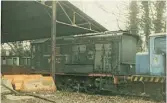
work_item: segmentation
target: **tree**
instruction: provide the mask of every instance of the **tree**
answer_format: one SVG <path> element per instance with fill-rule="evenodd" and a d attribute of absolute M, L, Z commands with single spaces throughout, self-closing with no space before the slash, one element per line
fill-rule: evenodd
<path fill-rule="evenodd" d="M 144 16 L 143 14 L 142 19 L 144 26 L 142 26 L 143 28 L 144 33 L 146 37 L 146 42 L 145 40 L 146 45 L 148 45 L 148 41 L 150 33 L 150 29 L 151 25 L 150 27 L 151 24 L 151 20 L 149 16 L 150 15 L 149 8 L 149 1 L 144 1 L 140 2 L 142 3 L 143 12 Z"/>
<path fill-rule="evenodd" d="M 6 44 L 8 44 L 8 45 L 11 49 L 13 53 L 11 54 L 18 56 L 22 56 L 23 54 L 23 47 L 21 43 L 22 42 L 11 42 Z"/>
<path fill-rule="evenodd" d="M 139 9 L 140 9 L 137 1 L 131 1 L 129 7 L 129 15 L 128 19 L 129 17 L 128 28 L 131 33 L 131 34 L 136 35 L 138 35 L 140 36 L 140 38 L 138 42 L 137 47 L 138 50 L 136 51 L 143 51 L 142 44 L 141 35 L 139 35 L 139 30 L 140 29 L 139 26 L 140 26 L 139 23 L 140 19 L 139 12 L 140 14 Z"/>
<path fill-rule="evenodd" d="M 6 51 L 2 43 L 1 46 L 1 56 L 5 56 L 6 55 Z"/>
<path fill-rule="evenodd" d="M 132 34 L 137 35 L 138 35 L 138 30 L 139 32 L 138 27 L 138 22 L 139 20 L 137 16 L 139 12 L 138 9 L 139 9 L 137 3 L 137 1 L 131 1 L 130 4 L 130 8 L 129 17 L 130 23 L 129 21 L 130 25 L 129 23 L 129 28 Z"/>
<path fill-rule="evenodd" d="M 156 1 L 155 5 L 156 11 L 156 20 L 155 18 L 154 23 L 155 33 L 159 33 L 162 32 L 163 28 L 165 28 L 166 25 L 167 24 L 162 22 L 166 20 L 162 20 L 164 19 L 163 16 L 165 11 L 166 1 Z"/>
<path fill-rule="evenodd" d="M 30 41 L 22 41 L 24 42 L 16 41 L 18 42 L 13 42 L 7 43 L 10 48 L 11 48 L 10 53 L 11 51 L 11 55 L 20 56 L 30 56 L 30 45 L 28 45 L 26 44 Z"/>

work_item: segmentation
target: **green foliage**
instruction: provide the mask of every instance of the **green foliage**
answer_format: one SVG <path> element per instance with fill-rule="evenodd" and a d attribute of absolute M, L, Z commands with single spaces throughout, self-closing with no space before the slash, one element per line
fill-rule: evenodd
<path fill-rule="evenodd" d="M 162 31 L 163 29 L 166 25 L 166 24 L 165 20 L 162 19 L 164 19 L 163 16 L 165 12 L 166 6 L 166 1 L 156 1 L 156 3 L 154 5 L 156 9 L 156 19 L 154 21 L 155 34 L 156 33 L 164 32 Z M 165 23 L 163 23 L 164 21 Z"/>
<path fill-rule="evenodd" d="M 25 44 L 27 43 L 23 44 L 23 42 L 16 41 L 18 42 L 12 42 L 6 43 L 8 44 L 5 46 L 4 44 L 1 44 L 1 55 L 5 56 L 6 55 L 6 51 L 10 52 L 9 53 L 9 55 L 20 56 L 30 56 L 30 51 L 31 53 L 30 48 L 30 46 L 28 45 Z M 6 48 L 7 45 L 8 48 L 9 48 L 11 49 L 7 49 Z"/>
<path fill-rule="evenodd" d="M 146 37 L 146 41 L 145 41 L 147 45 L 148 43 L 148 39 L 150 34 L 151 20 L 150 15 L 149 17 L 150 12 L 149 8 L 150 6 L 149 5 L 149 1 L 143 1 L 141 2 L 143 11 L 142 21 L 144 25 L 143 24 L 143 28 L 142 28 Z"/>
<path fill-rule="evenodd" d="M 130 6 L 129 19 L 130 21 L 129 28 L 132 34 L 137 35 L 138 33 L 138 24 L 139 20 L 137 16 L 139 12 L 138 9 L 139 9 L 137 3 L 137 1 L 131 1 Z"/>
<path fill-rule="evenodd" d="M 166 32 L 166 21 L 165 19 L 166 1 L 131 1 L 129 7 L 130 5 L 129 12 L 129 30 L 130 30 L 132 34 L 137 35 L 143 36 L 142 35 L 146 37 L 146 40 L 142 42 L 147 48 L 148 43 L 149 35 L 153 33 L 157 33 Z M 139 43 L 139 44 L 141 48 L 142 43 L 141 40 Z"/>

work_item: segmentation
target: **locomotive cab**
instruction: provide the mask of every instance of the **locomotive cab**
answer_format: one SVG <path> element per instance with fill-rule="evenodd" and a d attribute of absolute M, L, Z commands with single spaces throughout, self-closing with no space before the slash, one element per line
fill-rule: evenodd
<path fill-rule="evenodd" d="M 166 65 L 166 59 L 165 61 L 166 53 L 166 35 L 164 32 L 163 34 L 159 34 L 151 35 L 150 38 L 150 45 L 149 49 L 150 65 L 150 73 L 151 75 L 155 75 L 164 76 L 166 71 L 165 69 Z"/>
<path fill-rule="evenodd" d="M 165 89 L 166 85 L 165 84 L 166 66 L 166 33 L 162 33 L 158 34 L 150 35 L 149 37 L 148 52 L 142 53 L 137 53 L 136 56 L 136 74 L 138 75 L 133 75 L 132 78 L 133 83 L 135 83 L 141 88 L 143 88 L 139 91 L 143 91 L 144 94 L 147 94 L 154 97 L 155 98 L 162 98 L 166 97 Z M 138 88 L 135 84 L 134 87 L 133 85 L 135 91 Z"/>
<path fill-rule="evenodd" d="M 141 75 L 145 75 L 160 76 L 164 76 L 165 74 L 165 68 L 166 64 L 165 60 L 166 52 L 166 34 L 164 33 L 160 33 L 162 34 L 158 34 L 150 35 L 149 39 L 148 50 L 150 52 L 138 53 L 136 55 L 136 74 Z"/>

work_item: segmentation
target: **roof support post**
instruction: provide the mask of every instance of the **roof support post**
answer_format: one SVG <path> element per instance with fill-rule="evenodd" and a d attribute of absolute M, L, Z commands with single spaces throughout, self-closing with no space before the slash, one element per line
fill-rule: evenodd
<path fill-rule="evenodd" d="M 73 12 L 73 25 L 77 25 L 75 23 L 76 18 L 75 20 L 75 12 Z"/>
<path fill-rule="evenodd" d="M 52 60 L 51 63 L 51 74 L 55 82 L 56 65 L 55 67 L 56 62 L 55 64 L 56 56 L 56 0 L 55 0 L 53 1 L 52 2 L 52 24 L 51 22 L 52 26 L 51 24 L 52 28 L 51 37 L 51 41 L 52 45 L 51 43 L 52 47 L 51 45 L 52 49 L 50 50 L 52 50 L 51 59 Z"/>
<path fill-rule="evenodd" d="M 58 3 L 65 14 L 71 23 L 72 25 L 72 20 L 71 19 L 63 7 L 60 3 L 59 1 Z"/>

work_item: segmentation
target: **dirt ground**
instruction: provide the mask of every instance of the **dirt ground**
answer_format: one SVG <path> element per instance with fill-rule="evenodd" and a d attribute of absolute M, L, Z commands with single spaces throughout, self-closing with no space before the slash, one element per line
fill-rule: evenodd
<path fill-rule="evenodd" d="M 56 93 L 52 94 L 41 94 L 41 96 L 42 96 L 49 99 L 53 100 L 57 103 L 166 103 L 162 101 L 155 101 L 150 99 L 146 99 L 137 97 L 128 97 L 114 96 L 110 96 L 94 95 L 90 95 L 82 93 L 67 92 L 57 91 Z M 11 100 L 4 98 L 3 97 L 1 103 L 52 103 L 50 102 L 36 98 L 32 97 L 34 98 L 25 99 L 21 100 Z"/>

